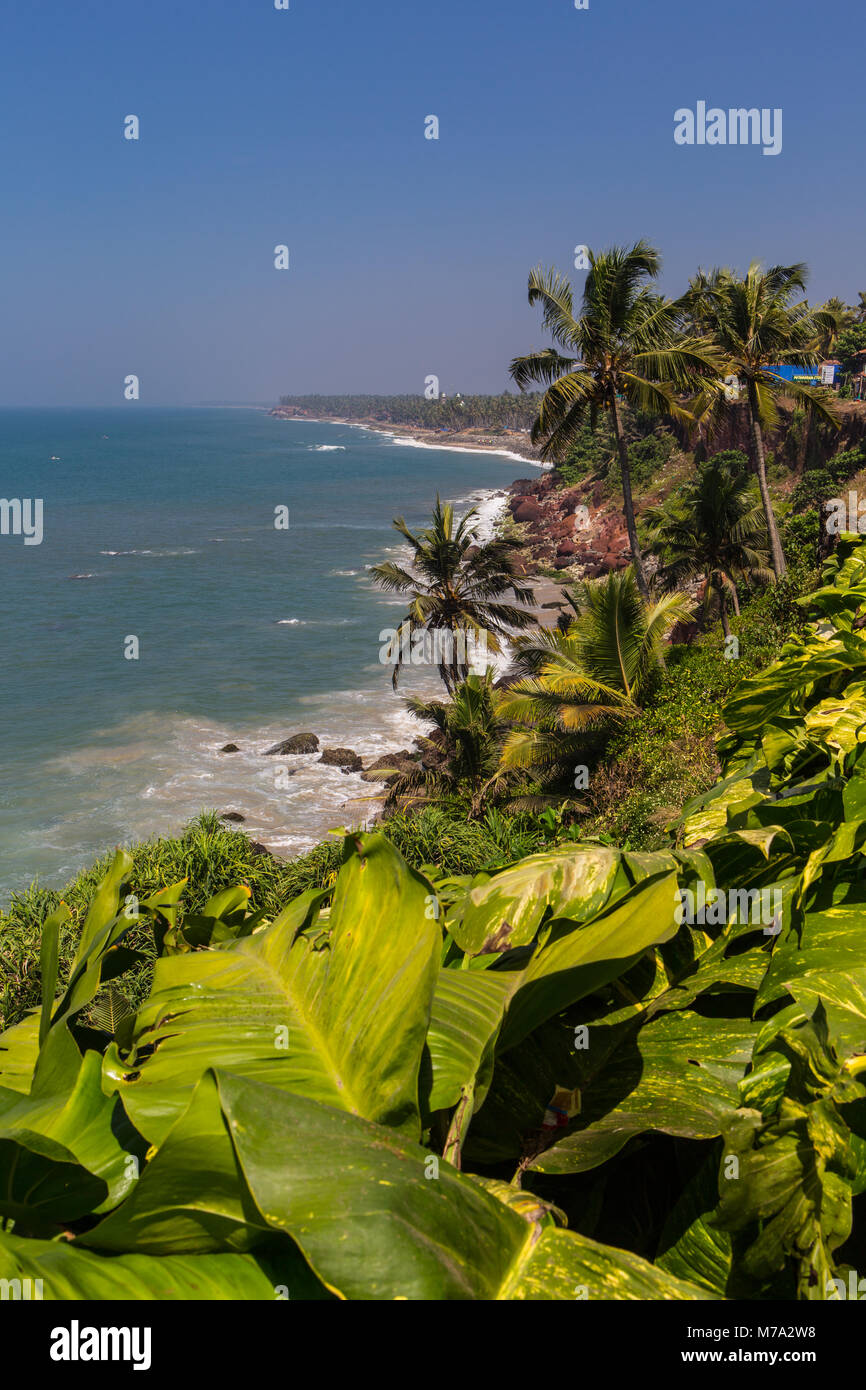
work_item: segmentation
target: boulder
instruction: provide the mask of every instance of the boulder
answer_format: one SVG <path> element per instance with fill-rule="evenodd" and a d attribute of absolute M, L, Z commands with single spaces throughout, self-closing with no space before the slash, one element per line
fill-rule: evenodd
<path fill-rule="evenodd" d="M 527 497 L 522 497 L 519 501 L 517 506 L 512 510 L 515 521 L 522 523 L 538 521 L 543 517 L 543 509 L 537 501 Z"/>
<path fill-rule="evenodd" d="M 387 780 L 375 776 L 375 773 L 383 769 L 391 769 L 397 772 L 411 772 L 418 768 L 418 759 L 407 750 L 403 750 L 395 753 L 382 755 L 370 764 L 361 774 L 362 780 L 383 782 L 387 785 Z"/>
<path fill-rule="evenodd" d="M 345 748 L 327 748 L 322 750 L 322 755 L 318 761 L 329 766 L 338 766 L 344 771 L 361 771 L 363 767 L 362 761 L 358 754 L 353 750 Z"/>
<path fill-rule="evenodd" d="M 245 821 L 245 817 L 241 814 L 235 811 L 231 811 L 227 813 L 223 813 L 220 819 L 227 821 L 240 823 Z"/>
<path fill-rule="evenodd" d="M 576 553 L 577 547 L 573 539 L 564 538 L 560 540 L 557 549 L 557 557 L 571 557 Z"/>
<path fill-rule="evenodd" d="M 317 752 L 319 748 L 319 739 L 314 733 L 305 732 L 294 735 L 289 738 L 265 751 L 264 756 L 283 755 L 299 755 Z"/>
<path fill-rule="evenodd" d="M 228 743 L 220 749 L 220 753 L 234 753 L 240 751 L 239 746 L 233 743 Z"/>

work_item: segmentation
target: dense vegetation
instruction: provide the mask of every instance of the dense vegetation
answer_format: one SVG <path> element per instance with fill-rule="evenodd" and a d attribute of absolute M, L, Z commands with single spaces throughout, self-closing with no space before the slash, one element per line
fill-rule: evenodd
<path fill-rule="evenodd" d="M 519 395 L 506 392 L 501 395 L 456 395 L 428 400 L 423 395 L 370 396 L 335 396 L 317 395 L 280 397 L 280 406 L 301 411 L 313 417 L 335 417 L 345 420 L 368 420 L 427 429 L 456 431 L 474 428 L 490 430 L 529 430 L 538 412 L 539 397 L 528 393 Z"/>
<path fill-rule="evenodd" d="M 43 923 L 41 1007 L 0 1038 L 0 1278 L 42 1278 L 46 1297 L 227 1298 L 831 1298 L 864 1254 L 857 1216 L 866 1184 L 866 1014 L 859 968 L 865 792 L 866 546 L 842 542 L 808 603 L 807 624 L 767 669 L 742 681 L 726 705 L 721 778 L 689 807 L 665 849 L 635 853 L 591 841 L 540 852 L 488 875 L 413 871 L 384 835 L 347 834 L 335 883 L 252 913 L 247 887 L 224 890 L 180 919 L 183 881 L 144 897 L 130 856 L 120 851 L 92 896 L 67 977 L 58 975 L 59 942 L 70 911 L 63 904 Z M 127 940 L 148 930 L 156 963 L 151 994 L 133 1016 L 82 1023 L 98 992 L 141 964 Z"/>
<path fill-rule="evenodd" d="M 382 822 L 345 830 L 287 864 L 205 813 L 180 836 L 117 850 L 59 893 L 33 884 L 0 917 L 0 1280 L 41 1279 L 46 1299 L 833 1299 L 866 1252 L 860 1213 L 866 1187 L 866 983 L 858 969 L 866 806 L 866 543 L 830 534 L 826 503 L 866 466 L 864 448 L 835 446 L 839 412 L 832 393 L 778 381 L 772 364 L 804 365 L 835 350 L 850 373 L 865 332 L 862 306 L 806 304 L 804 266 L 699 272 L 678 301 L 657 293 L 658 253 L 641 243 L 592 255 L 579 310 L 563 276 L 536 269 L 528 288 L 556 345 L 514 360 L 512 379 L 542 392 L 494 397 L 283 397 L 282 405 L 312 414 L 440 429 L 527 430 L 554 467 L 553 492 L 587 483 L 595 500 L 623 505 L 632 565 L 568 587 L 555 626 L 536 628 L 515 535 L 483 539 L 439 499 L 426 530 L 394 522 L 410 558 L 373 567 L 373 580 L 405 601 L 400 639 L 451 638 L 437 658 L 443 698 L 405 701 L 424 726 L 416 757 L 378 770 L 387 788 Z M 796 460 L 799 479 L 787 495 L 771 447 L 783 393 L 796 399 L 784 447 Z M 746 453 L 714 445 L 739 396 L 750 429 Z M 477 670 L 465 638 L 509 656 L 508 670 Z M 393 652 L 395 687 L 406 649 Z"/>

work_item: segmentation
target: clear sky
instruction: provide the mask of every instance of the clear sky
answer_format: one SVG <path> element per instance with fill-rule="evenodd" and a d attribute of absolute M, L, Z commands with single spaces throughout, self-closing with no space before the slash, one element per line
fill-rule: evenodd
<path fill-rule="evenodd" d="M 677 293 L 697 265 L 808 261 L 812 300 L 865 290 L 863 3 L 765 0 L 593 0 L 580 12 L 571 0 L 293 0 L 287 12 L 267 0 L 1 0 L 0 405 L 122 404 L 124 377 L 140 376 L 142 404 L 269 401 L 292 392 L 421 392 L 427 374 L 437 374 L 445 391 L 503 390 L 510 358 L 546 341 L 526 300 L 526 273 L 539 261 L 571 273 L 575 244 L 601 247 L 647 237 L 662 250 L 664 289 Z M 783 109 L 783 149 L 775 158 L 753 146 L 677 146 L 673 112 L 698 103 Z M 124 117 L 140 118 L 140 140 L 124 140 Z M 290 247 L 290 270 L 273 268 L 277 244 Z M 439 141 L 423 138 L 427 115 L 440 118 Z"/>

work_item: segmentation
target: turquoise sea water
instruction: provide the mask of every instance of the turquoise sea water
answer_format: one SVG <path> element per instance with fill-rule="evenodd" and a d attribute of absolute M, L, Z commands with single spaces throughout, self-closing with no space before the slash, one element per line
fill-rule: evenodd
<path fill-rule="evenodd" d="M 0 497 L 43 499 L 44 535 L 41 545 L 25 545 L 21 536 L 0 535 L 0 715 L 3 730 L 0 799 L 0 903 L 35 878 L 56 886 L 113 844 L 177 829 L 201 809 L 237 810 L 247 818 L 244 828 L 283 854 L 302 851 L 332 827 L 369 816 L 371 785 L 308 758 L 263 759 L 262 750 L 295 731 L 312 729 L 326 746 L 351 746 L 366 758 L 404 746 L 418 730 L 391 689 L 389 671 L 379 663 L 379 632 L 397 623 L 404 605 L 374 588 L 365 570 L 400 546 L 389 520 L 401 512 L 413 526 L 425 523 L 437 491 L 465 508 L 478 499 L 489 514 L 492 495 L 531 467 L 499 455 L 418 448 L 349 426 L 277 420 L 258 410 L 142 410 L 132 404 L 115 410 L 0 410 Z M 274 529 L 274 509 L 289 508 L 289 530 Z M 138 637 L 139 660 L 123 656 L 130 636 Z M 231 740 L 242 753 L 221 756 L 216 750 Z M 277 777 L 280 763 L 296 775 Z"/>

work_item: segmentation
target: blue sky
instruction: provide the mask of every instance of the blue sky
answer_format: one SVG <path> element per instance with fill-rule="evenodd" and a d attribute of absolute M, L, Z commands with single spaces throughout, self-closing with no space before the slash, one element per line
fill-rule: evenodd
<path fill-rule="evenodd" d="M 4 0 L 0 17 L 2 328 L 0 335 L 0 405 L 121 404 L 124 376 L 140 376 L 142 405 L 274 400 L 281 392 L 421 392 L 426 375 L 437 374 L 445 391 L 503 390 L 511 357 L 545 341 L 525 295 L 527 272 L 538 261 L 572 272 L 573 248 L 650 239 L 663 252 L 663 287 L 677 293 L 697 264 L 808 261 L 814 301 L 836 292 L 852 301 L 866 284 L 862 253 L 866 184 L 863 178 L 862 5 L 743 0 L 706 7 L 681 0 L 595 0 L 582 12 L 569 0 L 294 0 L 286 13 L 269 0 L 80 0 L 29 5 Z M 679 147 L 673 141 L 674 111 L 702 100 L 713 106 L 782 107 L 784 139 L 778 158 L 753 147 Z M 424 118 L 434 113 L 441 122 L 439 141 L 424 140 Z M 273 247 L 290 246 L 291 269 L 274 270 Z M 122 138 L 128 113 L 142 121 L 139 142 Z"/>

